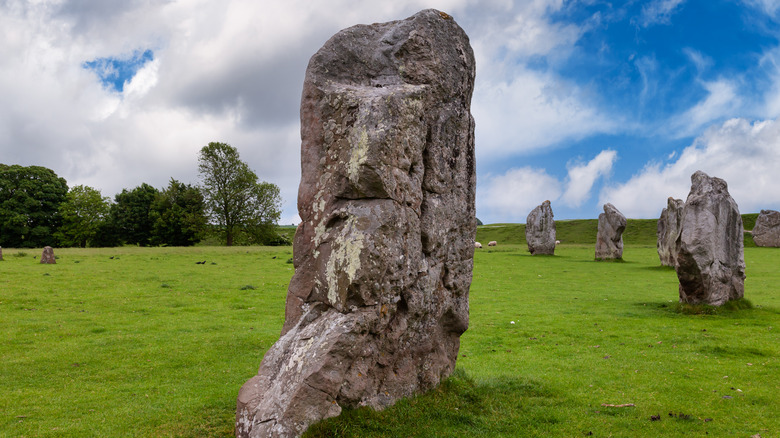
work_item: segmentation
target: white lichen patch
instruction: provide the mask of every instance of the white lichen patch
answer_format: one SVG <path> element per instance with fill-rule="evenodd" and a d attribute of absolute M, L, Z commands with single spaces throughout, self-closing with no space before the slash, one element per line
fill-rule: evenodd
<path fill-rule="evenodd" d="M 284 373 L 286 374 L 295 369 L 296 373 L 300 374 L 303 366 L 311 348 L 314 342 L 314 338 L 309 338 L 302 345 L 298 345 L 294 350 L 293 348 L 293 353 L 285 365 Z"/>
<path fill-rule="evenodd" d="M 341 235 L 337 240 L 338 244 L 334 246 L 326 267 L 326 275 L 328 290 L 327 296 L 330 304 L 337 309 L 343 309 L 345 304 L 347 286 L 353 282 L 361 265 L 361 253 L 364 247 L 364 241 L 365 235 L 356 228 L 356 218 L 352 216 L 347 219 L 345 224 L 341 231 Z M 338 281 L 342 275 L 346 275 L 347 282 L 343 285 Z"/>
<path fill-rule="evenodd" d="M 369 144 L 367 131 L 364 126 L 361 130 L 350 137 L 351 155 L 348 163 L 347 164 L 347 175 L 350 181 L 354 184 L 356 184 L 358 180 L 360 167 L 367 159 Z"/>

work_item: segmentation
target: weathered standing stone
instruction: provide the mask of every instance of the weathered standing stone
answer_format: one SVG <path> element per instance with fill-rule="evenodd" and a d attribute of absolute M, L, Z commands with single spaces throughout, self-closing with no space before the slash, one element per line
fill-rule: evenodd
<path fill-rule="evenodd" d="M 667 201 L 667 207 L 663 209 L 660 217 L 657 223 L 657 251 L 662 266 L 675 266 L 677 254 L 679 250 L 679 238 L 681 230 L 680 228 L 684 203 L 681 199 L 677 199 L 669 197 Z"/>
<path fill-rule="evenodd" d="M 680 245 L 677 257 L 676 271 L 680 283 L 679 288 L 680 302 L 691 304 L 706 304 L 718 306 L 730 300 L 742 298 L 744 294 L 745 265 L 743 250 L 743 222 L 736 203 L 728 192 L 727 183 L 720 178 L 710 177 L 703 172 L 697 171 L 691 176 L 692 186 L 684 207 L 681 226 Z"/>
<path fill-rule="evenodd" d="M 235 434 L 240 437 L 299 436 L 313 422 L 340 414 L 342 407 L 369 406 L 380 409 L 403 397 L 433 388 L 455 368 L 460 336 L 468 327 L 468 300 L 476 231 L 475 206 L 474 122 L 469 110 L 476 66 L 467 36 L 449 15 L 433 10 L 425 10 L 403 21 L 351 27 L 336 34 L 312 58 L 306 71 L 301 108 L 302 142 L 302 175 L 297 202 L 301 221 L 294 240 L 295 273 L 288 289 L 284 327 L 279 340 L 266 352 L 257 375 L 244 384 L 238 396 Z"/>
<path fill-rule="evenodd" d="M 761 210 L 752 232 L 753 239 L 756 245 L 763 247 L 780 247 L 780 212 L 772 210 Z"/>
<path fill-rule="evenodd" d="M 599 214 L 598 223 L 597 238 L 595 250 L 595 257 L 598 260 L 611 259 L 621 259 L 623 251 L 623 242 L 622 235 L 627 225 L 627 221 L 624 215 L 614 207 L 610 202 L 603 205 L 604 213 Z"/>
<path fill-rule="evenodd" d="M 549 200 L 545 200 L 542 204 L 533 209 L 527 216 L 525 234 L 529 252 L 533 255 L 539 254 L 552 255 L 554 254 L 556 238 L 556 230 L 551 207 Z"/>
<path fill-rule="evenodd" d="M 51 246 L 47 246 L 43 248 L 42 255 L 40 261 L 41 264 L 56 264 L 55 256 L 54 255 L 53 249 Z"/>

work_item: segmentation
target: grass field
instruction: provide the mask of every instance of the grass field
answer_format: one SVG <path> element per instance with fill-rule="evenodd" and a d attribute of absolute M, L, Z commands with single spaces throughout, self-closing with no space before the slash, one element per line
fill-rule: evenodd
<path fill-rule="evenodd" d="M 521 237 L 504 245 L 518 225 L 480 227 L 478 239 L 503 242 L 477 252 L 470 298 L 470 328 L 463 336 L 456 374 L 438 389 L 380 412 L 359 408 L 315 426 L 308 436 L 627 436 L 780 436 L 780 335 L 780 249 L 747 247 L 745 251 L 747 266 L 746 296 L 752 304 L 725 309 L 688 309 L 677 305 L 677 281 L 673 269 L 659 267 L 654 238 L 647 238 L 647 224 L 637 224 L 637 235 L 627 237 L 623 263 L 595 262 L 591 243 L 564 243 L 588 238 L 588 221 L 560 221 L 558 228 L 561 245 L 554 256 L 529 256 Z M 291 247 L 57 249 L 57 265 L 38 265 L 39 250 L 3 249 L 0 276 L 0 436 L 21 437 L 139 436 L 218 437 L 231 436 L 237 390 L 257 369 L 263 354 L 279 336 L 287 285 L 292 274 Z M 587 231 L 566 230 L 568 222 Z"/>

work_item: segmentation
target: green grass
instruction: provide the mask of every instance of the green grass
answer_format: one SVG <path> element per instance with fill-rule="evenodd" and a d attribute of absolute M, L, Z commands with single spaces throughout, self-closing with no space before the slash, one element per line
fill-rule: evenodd
<path fill-rule="evenodd" d="M 456 373 L 435 391 L 401 402 L 379 413 L 368 409 L 346 410 L 342 416 L 315 425 L 308 436 L 410 437 L 445 436 L 690 436 L 780 436 L 780 380 L 780 296 L 778 292 L 780 251 L 769 248 L 746 248 L 746 301 L 722 308 L 688 308 L 677 304 L 677 280 L 673 269 L 660 267 L 654 245 L 626 244 L 623 263 L 594 263 L 592 244 L 562 244 L 553 256 L 529 256 L 523 242 L 477 251 L 470 300 L 470 329 L 463 335 Z M 231 437 L 238 388 L 256 372 L 263 354 L 277 338 L 282 325 L 285 293 L 292 272 L 291 247 L 56 249 L 57 265 L 39 265 L 40 250 L 4 250 L 0 266 L 0 437 L 165 436 L 188 437 Z M 629 403 L 634 407 L 604 407 Z"/>

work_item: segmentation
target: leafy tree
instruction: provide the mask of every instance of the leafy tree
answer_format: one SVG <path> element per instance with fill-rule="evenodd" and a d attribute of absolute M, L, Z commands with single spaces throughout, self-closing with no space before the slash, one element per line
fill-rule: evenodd
<path fill-rule="evenodd" d="M 204 233 L 207 220 L 205 213 L 205 205 L 203 195 L 197 188 L 190 185 L 186 185 L 171 178 L 168 187 L 158 194 L 151 206 L 151 216 L 153 220 L 153 233 L 152 244 L 174 246 L 191 246 L 200 241 Z"/>
<path fill-rule="evenodd" d="M 202 148 L 199 154 L 199 171 L 202 181 L 202 190 L 210 217 L 224 229 L 227 245 L 232 246 L 237 231 L 246 231 L 254 239 L 263 239 L 267 233 L 274 233 L 273 226 L 280 216 L 279 208 L 280 202 L 278 187 L 270 183 L 258 182 L 258 177 L 240 158 L 237 149 L 225 143 L 212 142 Z"/>
<path fill-rule="evenodd" d="M 62 219 L 62 224 L 56 235 L 63 246 L 77 246 L 83 248 L 87 246 L 95 246 L 95 238 L 108 217 L 110 210 L 110 198 L 102 196 L 100 191 L 91 187 L 78 185 L 71 188 L 67 194 L 65 202 L 60 206 L 60 212 Z"/>
<path fill-rule="evenodd" d="M 111 220 L 119 238 L 126 243 L 147 246 L 151 243 L 153 232 L 153 220 L 150 214 L 151 206 L 159 192 L 157 189 L 144 183 L 131 191 L 125 189 L 115 196 L 115 202 L 111 207 Z"/>
<path fill-rule="evenodd" d="M 0 164 L 0 246 L 13 247 L 40 247 L 54 244 L 53 237 L 60 223 L 59 206 L 65 201 L 68 188 L 65 179 L 58 177 L 53 170 L 43 167 Z"/>
<path fill-rule="evenodd" d="M 244 224 L 244 230 L 249 237 L 250 243 L 261 244 L 267 244 L 279 242 L 279 237 L 276 229 L 276 225 L 280 219 L 281 200 L 279 187 L 273 183 L 261 182 L 255 185 L 253 192 L 254 204 L 254 212 L 247 220 Z"/>

